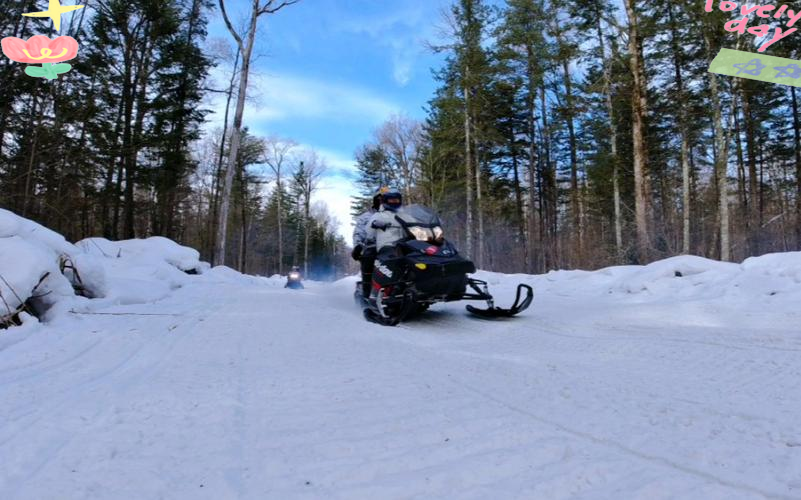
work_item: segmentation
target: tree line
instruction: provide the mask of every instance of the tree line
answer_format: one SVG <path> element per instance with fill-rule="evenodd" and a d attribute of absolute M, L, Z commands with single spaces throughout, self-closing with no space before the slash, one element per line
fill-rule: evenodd
<path fill-rule="evenodd" d="M 444 220 L 450 237 L 482 267 L 502 271 L 542 272 L 560 268 L 595 268 L 616 264 L 643 263 L 680 254 L 694 254 L 729 261 L 775 251 L 801 250 L 801 131 L 795 87 L 708 74 L 708 65 L 722 47 L 756 52 L 758 39 L 726 32 L 723 27 L 731 14 L 704 12 L 704 3 L 690 0 L 621 1 L 597 0 L 508 0 L 498 7 L 481 0 L 456 0 L 446 12 L 442 24 L 444 37 L 430 46 L 445 55 L 443 67 L 435 69 L 438 86 L 423 123 L 397 116 L 382 125 L 356 154 L 362 196 L 354 198 L 354 212 L 363 208 L 374 185 L 388 183 L 400 186 L 409 201 L 435 206 Z M 801 58 L 801 38 L 790 36 L 769 47 L 765 54 Z"/>
<path fill-rule="evenodd" d="M 311 202 L 325 163 L 311 151 L 301 151 L 291 140 L 253 136 L 242 123 L 241 109 L 231 110 L 233 104 L 244 103 L 247 80 L 242 78 L 243 54 L 241 44 L 212 43 L 207 36 L 208 15 L 215 15 L 220 6 L 208 0 L 94 0 L 55 31 L 49 19 L 24 17 L 20 14 L 39 10 L 35 0 L 24 0 L 8 4 L 0 13 L 0 33 L 28 40 L 32 35 L 73 36 L 82 46 L 69 74 L 51 82 L 24 76 L 22 65 L 0 57 L 0 205 L 57 230 L 73 241 L 98 234 L 113 240 L 161 235 L 199 249 L 206 260 L 226 264 L 249 273 L 285 273 L 292 264 L 304 267 L 311 276 L 326 277 L 342 273 L 347 265 L 345 243 L 336 233 L 337 224 L 324 207 Z M 222 129 L 207 131 L 209 97 L 221 95 L 226 102 Z M 210 68 L 227 61 L 230 78 L 221 84 L 209 79 Z M 279 167 L 276 163 L 277 148 L 285 150 Z M 220 246 L 220 227 L 224 235 Z"/>

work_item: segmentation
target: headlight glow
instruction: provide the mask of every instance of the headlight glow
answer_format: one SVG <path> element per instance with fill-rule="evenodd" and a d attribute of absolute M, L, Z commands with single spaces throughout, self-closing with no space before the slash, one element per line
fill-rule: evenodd
<path fill-rule="evenodd" d="M 433 238 L 433 234 L 431 229 L 418 227 L 409 227 L 409 230 L 416 240 L 421 241 L 428 242 Z"/>
<path fill-rule="evenodd" d="M 290 273 L 289 276 L 289 278 L 295 280 L 295 279 L 299 279 L 300 277 L 299 273 Z"/>

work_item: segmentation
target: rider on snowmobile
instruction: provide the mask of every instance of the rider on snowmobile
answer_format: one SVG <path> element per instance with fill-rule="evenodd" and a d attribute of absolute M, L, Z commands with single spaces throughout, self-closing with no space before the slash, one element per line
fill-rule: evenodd
<path fill-rule="evenodd" d="M 353 250 L 351 254 L 353 259 L 360 262 L 361 269 L 363 296 L 368 297 L 370 292 L 372 277 L 376 255 L 375 236 L 368 235 L 368 230 L 371 219 L 377 213 L 381 206 L 382 198 L 383 194 L 391 190 L 386 187 L 381 187 L 375 192 L 370 209 L 357 217 L 353 233 Z"/>
<path fill-rule="evenodd" d="M 383 253 L 386 257 L 394 255 L 395 244 L 406 237 L 406 232 L 404 228 L 396 218 L 396 212 L 402 207 L 403 203 L 402 195 L 397 191 L 389 191 L 383 194 L 380 210 L 372 216 L 369 222 L 367 236 L 375 241 L 380 261 Z"/>
<path fill-rule="evenodd" d="M 290 272 L 287 277 L 287 281 L 284 288 L 300 289 L 304 288 L 302 282 L 302 275 L 299 266 L 293 266 Z"/>

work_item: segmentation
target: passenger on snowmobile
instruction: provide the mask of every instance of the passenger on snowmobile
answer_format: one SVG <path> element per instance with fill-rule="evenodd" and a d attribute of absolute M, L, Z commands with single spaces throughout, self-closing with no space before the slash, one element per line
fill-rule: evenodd
<path fill-rule="evenodd" d="M 375 192 L 370 209 L 357 217 L 354 228 L 353 235 L 353 250 L 351 254 L 353 259 L 360 262 L 361 270 L 362 296 L 365 297 L 369 296 L 376 254 L 375 237 L 368 234 L 369 223 L 373 215 L 377 213 L 381 206 L 383 194 L 391 190 L 386 187 L 381 187 Z"/>
<path fill-rule="evenodd" d="M 287 278 L 287 283 L 285 284 L 285 288 L 296 289 L 303 289 L 304 287 L 302 283 L 302 277 L 299 266 L 293 266 Z"/>

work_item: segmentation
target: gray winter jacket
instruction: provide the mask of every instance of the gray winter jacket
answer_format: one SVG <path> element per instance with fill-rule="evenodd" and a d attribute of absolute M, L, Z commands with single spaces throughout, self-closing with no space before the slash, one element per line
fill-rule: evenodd
<path fill-rule="evenodd" d="M 385 247 L 392 246 L 397 242 L 405 238 L 406 234 L 405 230 L 396 219 L 396 213 L 390 210 L 385 210 L 383 205 L 380 210 L 372 216 L 367 226 L 368 238 L 374 241 L 379 252 Z M 379 229 L 373 226 L 385 227 L 383 229 Z"/>
<path fill-rule="evenodd" d="M 373 215 L 377 213 L 375 210 L 371 209 L 357 217 L 355 223 L 352 240 L 354 248 L 358 245 L 360 245 L 364 248 L 375 246 L 375 236 L 368 235 L 369 231 L 368 230 L 370 221 Z"/>

